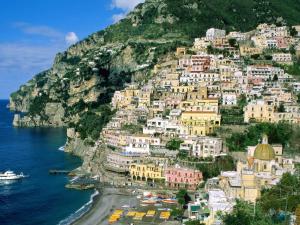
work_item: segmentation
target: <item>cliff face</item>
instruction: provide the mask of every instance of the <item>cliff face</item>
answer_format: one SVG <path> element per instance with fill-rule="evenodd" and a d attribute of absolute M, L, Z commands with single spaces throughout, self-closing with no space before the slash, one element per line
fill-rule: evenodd
<path fill-rule="evenodd" d="M 300 23 L 300 0 L 279 1 L 275 0 L 264 1 L 258 0 L 233 0 L 229 1 L 219 0 L 147 0 L 142 4 L 138 5 L 126 18 L 102 31 L 93 34 L 75 45 L 71 46 L 67 51 L 57 54 L 52 68 L 37 75 L 25 85 L 21 86 L 19 90 L 11 95 L 10 102 L 11 111 L 22 112 L 22 115 L 15 115 L 14 126 L 49 126 L 53 127 L 64 126 L 72 127 L 80 133 L 80 138 L 73 136 L 69 138 L 69 150 L 78 146 L 76 154 L 81 156 L 88 155 L 92 150 L 86 147 L 80 139 L 90 138 L 95 141 L 99 137 L 99 133 L 113 112 L 103 106 L 109 103 L 114 92 L 121 89 L 134 77 L 135 81 L 142 83 L 151 73 L 152 67 L 169 52 L 174 51 L 178 46 L 190 45 L 193 38 L 203 35 L 206 29 L 214 27 L 230 30 L 239 30 L 243 31 L 252 29 L 260 22 L 291 24 Z"/>

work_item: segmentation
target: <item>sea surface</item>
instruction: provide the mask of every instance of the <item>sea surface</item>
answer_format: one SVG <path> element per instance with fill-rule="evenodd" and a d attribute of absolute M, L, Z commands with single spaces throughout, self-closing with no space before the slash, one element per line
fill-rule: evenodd
<path fill-rule="evenodd" d="M 92 191 L 83 192 L 64 188 L 69 179 L 66 175 L 61 175 L 53 176 L 48 173 L 49 169 L 73 169 L 81 165 L 81 161 L 79 158 L 69 155 L 58 149 L 66 142 L 65 129 L 18 128 L 12 126 L 13 115 L 6 107 L 9 101 L 0 100 L 0 171 L 12 170 L 18 173 L 22 172 L 30 177 L 12 183 L 0 182 L 0 225 L 54 225 L 59 224 L 63 225 L 68 224 L 71 220 L 85 212 L 89 208 Z"/>

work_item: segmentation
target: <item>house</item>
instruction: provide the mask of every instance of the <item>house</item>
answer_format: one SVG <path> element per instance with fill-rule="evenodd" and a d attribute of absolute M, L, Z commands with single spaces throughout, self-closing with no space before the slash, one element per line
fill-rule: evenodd
<path fill-rule="evenodd" d="M 206 39 L 210 41 L 211 41 L 217 38 L 224 38 L 226 35 L 226 31 L 224 30 L 213 28 L 211 28 L 207 30 L 206 35 Z"/>
<path fill-rule="evenodd" d="M 164 173 L 164 166 L 159 164 L 147 163 L 138 164 L 140 163 L 135 163 L 130 165 L 129 172 L 132 180 L 149 181 L 154 181 L 152 182 L 158 181 L 165 180 Z"/>
<path fill-rule="evenodd" d="M 226 196 L 223 190 L 219 189 L 213 189 L 208 192 L 209 196 L 208 201 L 208 206 L 210 213 L 210 219 L 211 223 L 208 224 L 221 224 L 221 218 L 218 217 L 218 213 L 221 212 L 224 214 L 229 213 L 232 211 L 233 207 L 233 203 L 229 201 L 229 200 Z"/>
<path fill-rule="evenodd" d="M 131 164 L 136 163 L 141 163 L 144 161 L 144 157 L 140 155 L 133 154 L 129 154 L 124 152 L 109 152 L 107 156 L 106 163 L 104 164 L 106 169 L 114 172 L 121 173 L 129 173 L 130 168 Z"/>
<path fill-rule="evenodd" d="M 262 48 L 250 46 L 248 45 L 240 45 L 239 49 L 240 51 L 241 56 L 245 56 L 258 55 L 262 54 L 263 50 Z"/>
<path fill-rule="evenodd" d="M 138 135 L 133 135 L 128 137 L 128 144 L 125 148 L 125 151 L 128 153 L 145 154 L 149 154 L 150 152 L 150 146 L 159 146 L 160 144 L 160 138 L 150 137 L 152 136 L 140 134 Z"/>
<path fill-rule="evenodd" d="M 252 119 L 253 120 L 257 122 L 273 122 L 274 120 L 274 113 L 275 109 L 273 105 L 270 103 L 268 103 L 263 100 L 254 100 L 256 101 L 249 102 L 247 106 L 245 106 L 244 111 L 244 121 L 245 123 L 249 123 Z"/>
<path fill-rule="evenodd" d="M 222 95 L 222 105 L 227 106 L 233 106 L 237 105 L 237 94 L 233 91 L 231 92 L 223 92 Z"/>
<path fill-rule="evenodd" d="M 203 180 L 202 172 L 195 170 L 186 168 L 182 168 L 178 166 L 174 166 L 176 167 L 167 167 L 164 172 L 165 176 L 166 185 L 168 188 L 175 189 L 179 189 L 196 190 L 198 186 Z"/>
<path fill-rule="evenodd" d="M 221 138 L 209 137 L 210 136 L 206 136 L 202 137 L 198 137 L 194 139 L 191 145 L 190 152 L 191 156 L 198 158 L 206 158 L 210 157 L 214 158 L 224 154 L 223 147 L 223 142 Z"/>
<path fill-rule="evenodd" d="M 210 134 L 214 132 L 215 128 L 220 127 L 221 121 L 221 115 L 215 112 L 195 111 L 186 111 L 182 113 L 181 118 L 181 123 L 183 126 L 183 130 L 182 128 L 181 134 L 191 135 L 195 135 L 204 136 Z"/>
<path fill-rule="evenodd" d="M 292 59 L 292 55 L 289 53 L 274 53 L 272 56 L 272 60 L 275 62 L 282 64 L 291 64 L 293 63 Z"/>
<path fill-rule="evenodd" d="M 207 47 L 211 45 L 210 41 L 205 39 L 206 38 L 196 38 L 194 42 L 194 47 L 196 50 L 205 51 L 206 51 Z"/>

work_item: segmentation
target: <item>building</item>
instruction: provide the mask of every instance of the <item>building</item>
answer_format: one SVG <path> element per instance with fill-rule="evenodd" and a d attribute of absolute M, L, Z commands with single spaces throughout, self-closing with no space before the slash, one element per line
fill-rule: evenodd
<path fill-rule="evenodd" d="M 123 152 L 110 152 L 107 156 L 106 162 L 105 164 L 105 168 L 108 170 L 119 173 L 129 173 L 131 164 L 136 163 L 141 163 L 144 161 L 144 157 L 139 156 L 141 155 L 130 154 Z"/>
<path fill-rule="evenodd" d="M 263 122 L 273 122 L 274 120 L 274 113 L 275 109 L 273 105 L 270 103 L 268 103 L 263 100 L 258 100 L 248 103 L 248 104 L 244 109 L 244 122 L 247 123 L 252 122 L 250 121 Z"/>
<path fill-rule="evenodd" d="M 186 168 L 182 168 L 177 166 L 175 167 L 169 167 L 165 169 L 165 175 L 166 185 L 168 188 L 175 189 L 179 189 L 196 190 L 198 186 L 203 180 L 202 172 L 195 170 Z"/>
<path fill-rule="evenodd" d="M 207 30 L 206 35 L 206 39 L 211 41 L 217 38 L 225 38 L 226 36 L 226 31 L 224 30 L 213 28 L 211 28 Z"/>
<path fill-rule="evenodd" d="M 283 64 L 292 64 L 293 60 L 292 62 L 292 55 L 289 53 L 274 53 L 272 56 L 272 60 L 275 62 Z"/>
<path fill-rule="evenodd" d="M 206 158 L 210 157 L 214 158 L 227 153 L 223 150 L 223 142 L 221 138 L 212 137 L 206 136 L 194 137 L 188 136 L 182 139 L 185 141 L 180 145 L 180 150 L 183 151 L 187 151 L 189 155 L 199 158 Z"/>
<path fill-rule="evenodd" d="M 221 115 L 215 112 L 195 111 L 186 111 L 182 113 L 181 118 L 181 123 L 183 127 L 181 131 L 181 134 L 186 135 L 194 135 L 205 136 L 214 132 L 215 128 L 220 127 L 221 121 Z"/>
<path fill-rule="evenodd" d="M 164 168 L 162 165 L 150 163 L 147 163 L 143 164 L 134 164 L 130 165 L 129 171 L 132 180 L 149 181 L 158 181 L 165 180 L 164 173 Z"/>
<path fill-rule="evenodd" d="M 129 153 L 142 154 L 149 154 L 150 152 L 150 146 L 159 146 L 160 144 L 160 138 L 150 137 L 152 136 L 146 135 L 141 134 L 139 135 L 133 135 L 128 137 L 128 146 L 125 147 L 125 151 Z"/>
<path fill-rule="evenodd" d="M 248 201 L 255 202 L 261 195 L 261 190 L 265 188 L 269 188 L 277 184 L 284 173 L 294 173 L 294 167 L 293 160 L 282 156 L 282 145 L 270 145 L 268 142 L 268 138 L 265 134 L 262 137 L 262 142 L 255 146 L 248 146 L 248 152 L 247 161 L 239 161 L 237 165 L 237 171 L 231 171 L 223 172 L 220 176 L 220 185 L 228 197 L 232 199 L 240 198 Z"/>
<path fill-rule="evenodd" d="M 232 211 L 233 207 L 233 203 L 229 201 L 223 190 L 217 189 L 213 189 L 208 192 L 209 196 L 208 202 L 208 206 L 210 213 L 210 217 L 211 223 L 209 224 L 221 224 L 221 218 L 219 218 L 218 213 L 218 212 L 222 212 L 224 214 L 229 213 Z"/>
<path fill-rule="evenodd" d="M 250 46 L 248 45 L 240 45 L 240 52 L 241 56 L 245 56 L 258 55 L 262 54 L 263 50 L 262 48 Z"/>
<path fill-rule="evenodd" d="M 227 106 L 233 106 L 237 105 L 237 94 L 234 92 L 223 92 L 222 95 L 222 105 Z"/>

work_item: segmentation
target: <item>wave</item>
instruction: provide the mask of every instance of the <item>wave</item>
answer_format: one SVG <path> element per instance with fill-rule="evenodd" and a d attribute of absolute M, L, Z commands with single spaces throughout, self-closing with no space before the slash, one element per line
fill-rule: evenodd
<path fill-rule="evenodd" d="M 97 189 L 91 196 L 89 202 L 88 202 L 75 212 L 69 216 L 58 223 L 58 225 L 69 225 L 71 224 L 80 218 L 90 210 L 92 206 L 94 199 L 98 194 L 99 196 L 99 192 Z"/>
<path fill-rule="evenodd" d="M 65 146 L 62 146 L 57 149 L 60 151 L 64 151 L 65 150 Z"/>

